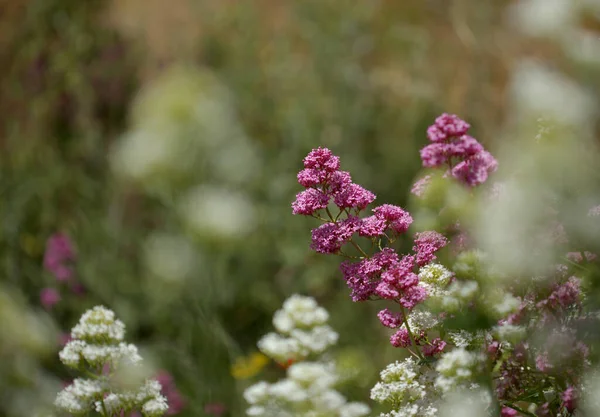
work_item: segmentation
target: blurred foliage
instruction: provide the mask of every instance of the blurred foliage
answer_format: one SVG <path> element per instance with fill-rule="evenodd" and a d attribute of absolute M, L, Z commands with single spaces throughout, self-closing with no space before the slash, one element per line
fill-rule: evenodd
<path fill-rule="evenodd" d="M 230 373 L 232 365 L 252 353 L 258 337 L 270 328 L 271 315 L 291 292 L 311 294 L 331 311 L 332 326 L 341 334 L 341 361 L 363 375 L 364 386 L 352 393 L 364 400 L 378 370 L 395 355 L 375 317 L 375 305 L 352 304 L 333 259 L 316 256 L 307 249 L 311 220 L 291 216 L 290 203 L 299 188 L 294 180 L 304 155 L 313 147 L 326 146 L 342 157 L 342 169 L 351 171 L 355 181 L 376 192 L 379 201 L 405 205 L 407 192 L 419 169 L 418 149 L 425 143 L 425 127 L 442 111 L 454 112 L 473 123 L 475 134 L 487 147 L 504 119 L 506 78 L 517 55 L 532 53 L 533 47 L 504 25 L 505 0 L 482 1 L 284 0 L 256 1 L 12 0 L 0 5 L 0 98 L 2 221 L 0 232 L 2 284 L 11 285 L 32 309 L 39 309 L 39 290 L 59 284 L 41 267 L 45 241 L 53 232 L 65 232 L 76 242 L 78 279 L 86 290 L 82 296 L 62 285 L 63 300 L 50 312 L 60 330 L 68 331 L 84 310 L 100 302 L 115 310 L 128 326 L 131 337 L 152 352 L 157 365 L 171 372 L 189 405 L 182 415 L 203 415 L 206 403 L 224 403 L 233 415 L 240 415 L 240 383 Z M 118 172 L 136 169 L 135 158 L 155 158 L 176 168 L 175 176 L 159 167 L 142 181 L 126 179 Z M 111 157 L 128 136 L 141 134 L 118 170 Z M 192 198 L 191 211 L 203 210 L 192 223 L 181 206 L 186 197 Z M 56 359 L 39 365 L 62 380 L 68 377 L 57 372 Z M 16 411 L 2 401 L 0 414 L 27 415 Z M 535 54 L 553 56 L 557 51 L 540 46 Z M 253 225 L 242 235 L 241 216 Z M 224 202 L 222 214 L 209 199 Z M 238 201 L 250 207 L 240 213 Z M 2 377 L 3 388 L 13 377 Z"/>

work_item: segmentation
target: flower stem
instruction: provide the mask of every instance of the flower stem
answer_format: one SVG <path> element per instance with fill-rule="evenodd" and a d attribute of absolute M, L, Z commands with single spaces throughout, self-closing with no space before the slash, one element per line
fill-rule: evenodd
<path fill-rule="evenodd" d="M 424 360 L 424 357 L 416 344 L 414 337 L 410 328 L 405 310 L 405 308 L 401 305 L 400 305 L 402 317 L 408 333 L 411 343 L 415 348 L 419 359 Z"/>

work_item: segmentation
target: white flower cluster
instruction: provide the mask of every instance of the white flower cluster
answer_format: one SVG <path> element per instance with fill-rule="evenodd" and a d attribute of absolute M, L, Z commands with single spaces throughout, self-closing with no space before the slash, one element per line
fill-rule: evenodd
<path fill-rule="evenodd" d="M 448 352 L 443 353 L 436 365 L 436 370 L 439 374 L 435 381 L 435 386 L 444 393 L 450 392 L 452 390 L 464 386 L 465 383 L 470 383 L 485 359 L 484 353 L 476 352 L 470 352 L 463 348 L 456 348 Z"/>
<path fill-rule="evenodd" d="M 408 358 L 401 362 L 397 361 L 387 366 L 380 374 L 381 380 L 371 389 L 371 398 L 378 402 L 392 405 L 394 410 L 389 413 L 381 414 L 380 417 L 436 417 L 437 409 L 433 404 L 439 397 L 434 385 L 434 373 L 425 371 L 413 358 Z"/>
<path fill-rule="evenodd" d="M 295 361 L 287 370 L 286 378 L 273 383 L 261 381 L 246 389 L 243 396 L 250 405 L 246 412 L 249 416 L 272 417 L 363 417 L 370 413 L 370 409 L 366 404 L 355 402 L 348 402 L 345 397 L 333 387 L 341 379 L 334 364 L 323 360 L 312 362 L 297 362 L 312 354 L 319 358 L 326 349 L 337 343 L 338 335 L 327 323 L 329 315 L 325 309 L 319 306 L 313 298 L 294 294 L 284 302 L 283 308 L 275 313 L 273 323 L 279 333 L 269 333 L 259 341 L 258 346 L 262 352 L 280 362 Z"/>
<path fill-rule="evenodd" d="M 79 323 L 72 329 L 71 335 L 73 339 L 78 339 L 90 342 L 119 342 L 123 340 L 125 333 L 125 326 L 121 321 L 115 318 L 114 312 L 102 306 L 97 306 L 92 309 L 85 312 L 80 319 Z"/>
<path fill-rule="evenodd" d="M 412 310 L 408 316 L 408 324 L 410 328 L 412 333 L 418 333 L 426 331 L 432 329 L 440 323 L 438 317 L 429 311 L 425 310 Z"/>
<path fill-rule="evenodd" d="M 137 391 L 127 391 L 119 393 L 110 392 L 105 398 L 94 403 L 95 410 L 100 413 L 106 412 L 110 415 L 118 414 L 120 410 L 132 410 L 141 408 L 141 411 L 147 416 L 161 416 L 169 408 L 165 397 L 160 394 L 161 386 L 159 382 L 155 380 L 147 380 Z"/>
<path fill-rule="evenodd" d="M 289 360 L 296 360 L 305 358 L 311 354 L 321 354 L 329 347 L 337 343 L 338 335 L 331 327 L 326 324 L 329 316 L 326 310 L 319 306 L 313 298 L 299 295 L 293 295 L 283 303 L 283 308 L 275 313 L 273 320 L 273 324 L 280 334 L 270 333 L 264 336 L 258 343 L 258 347 L 263 353 L 279 362 L 285 362 Z"/>
<path fill-rule="evenodd" d="M 273 417 L 314 417 L 318 416 L 329 417 L 359 417 L 366 416 L 370 411 L 369 407 L 363 403 L 347 402 L 346 398 L 332 387 L 339 380 L 334 364 L 321 362 L 302 362 L 294 364 L 288 368 L 287 378 L 272 384 L 262 381 L 249 387 L 244 393 L 244 397 L 251 406 L 247 410 L 246 414 L 250 416 Z"/>
<path fill-rule="evenodd" d="M 419 285 L 425 289 L 430 297 L 437 297 L 443 294 L 444 290 L 448 285 L 453 275 L 454 274 L 442 265 L 434 263 L 431 263 L 420 268 L 418 276 L 419 276 Z"/>
<path fill-rule="evenodd" d="M 139 389 L 129 390 L 120 390 L 111 385 L 110 375 L 103 374 L 101 370 L 113 372 L 125 366 L 138 366 L 142 360 L 135 345 L 124 343 L 125 327 L 121 321 L 115 318 L 114 312 L 101 306 L 97 306 L 83 314 L 79 322 L 72 330 L 72 340 L 68 342 L 59 354 L 60 360 L 66 365 L 75 369 L 83 369 L 89 372 L 101 372 L 94 375 L 94 379 L 77 378 L 57 395 L 55 402 L 57 408 L 70 414 L 85 414 L 94 409 L 103 415 L 114 415 L 120 410 L 141 410 L 146 417 L 158 417 L 168 410 L 167 399 L 160 394 L 161 386 L 156 380 L 146 380 Z"/>
<path fill-rule="evenodd" d="M 452 282 L 448 288 L 441 297 L 441 306 L 447 311 L 457 311 L 464 305 L 475 298 L 479 290 L 479 285 L 476 281 L 470 280 L 462 281 L 464 280 L 457 280 Z"/>

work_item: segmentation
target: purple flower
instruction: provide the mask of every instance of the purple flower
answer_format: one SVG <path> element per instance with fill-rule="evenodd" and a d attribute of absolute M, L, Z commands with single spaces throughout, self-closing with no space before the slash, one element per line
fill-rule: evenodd
<path fill-rule="evenodd" d="M 568 279 L 568 281 L 563 284 L 556 286 L 548 298 L 537 303 L 538 308 L 546 306 L 553 308 L 561 307 L 566 308 L 579 302 L 581 297 L 580 280 L 576 277 L 573 276 Z"/>
<path fill-rule="evenodd" d="M 352 183 L 351 174 L 345 171 L 337 171 L 332 173 L 328 180 L 329 188 L 329 192 L 333 194 L 337 193 L 344 188 Z"/>
<path fill-rule="evenodd" d="M 401 347 L 405 348 L 411 346 L 411 343 L 410 336 L 406 328 L 402 327 L 396 333 L 391 336 L 390 341 L 391 344 L 396 347 Z"/>
<path fill-rule="evenodd" d="M 416 305 L 422 302 L 426 299 L 428 295 L 426 290 L 420 286 L 416 285 L 406 289 L 402 294 L 399 300 L 399 303 L 408 310 L 412 310 Z"/>
<path fill-rule="evenodd" d="M 340 268 L 348 286 L 351 290 L 351 297 L 353 301 L 364 301 L 368 299 L 373 295 L 378 284 L 378 281 L 383 271 L 398 263 L 398 255 L 392 248 L 385 248 L 370 258 L 366 258 L 356 263 L 345 261 L 341 264 Z"/>
<path fill-rule="evenodd" d="M 41 290 L 40 295 L 40 302 L 45 309 L 50 309 L 60 301 L 61 299 L 60 293 L 56 289 L 47 287 Z"/>
<path fill-rule="evenodd" d="M 329 149 L 320 147 L 312 150 L 305 158 L 303 162 L 305 168 L 311 168 L 328 172 L 333 172 L 338 170 L 340 166 L 340 162 L 339 157 L 333 155 Z"/>
<path fill-rule="evenodd" d="M 343 244 L 339 239 L 338 234 L 338 226 L 334 223 L 326 223 L 312 230 L 312 242 L 310 246 L 312 249 L 319 253 L 328 254 L 333 254 L 338 252 Z"/>
<path fill-rule="evenodd" d="M 306 168 L 298 173 L 297 178 L 299 183 L 306 188 L 322 184 L 325 180 L 327 176 L 326 172 L 311 168 Z"/>
<path fill-rule="evenodd" d="M 468 135 L 464 135 L 459 138 L 448 144 L 447 151 L 449 156 L 453 157 L 466 158 L 472 157 L 484 151 L 483 146 L 474 138 Z"/>
<path fill-rule="evenodd" d="M 227 411 L 227 407 L 224 404 L 220 403 L 210 403 L 205 405 L 204 410 L 205 413 L 211 415 L 218 416 L 222 416 Z"/>
<path fill-rule="evenodd" d="M 514 417 L 518 416 L 518 412 L 515 410 L 511 408 L 507 407 L 502 407 L 501 412 L 501 417 Z"/>
<path fill-rule="evenodd" d="M 424 355 L 430 357 L 434 356 L 434 355 L 442 352 L 447 344 L 447 343 L 440 338 L 435 338 L 435 339 L 431 341 L 431 343 L 424 346 L 422 350 Z"/>
<path fill-rule="evenodd" d="M 329 201 L 329 197 L 317 189 L 310 188 L 296 195 L 296 200 L 292 203 L 293 213 L 295 215 L 311 215 L 317 211 L 326 207 Z"/>
<path fill-rule="evenodd" d="M 389 204 L 384 204 L 373 209 L 375 216 L 388 222 L 392 230 L 397 233 L 404 233 L 413 222 L 411 215 L 401 207 Z"/>
<path fill-rule="evenodd" d="M 444 236 L 437 232 L 433 231 L 427 231 L 416 234 L 413 249 L 417 253 L 416 262 L 418 266 L 423 266 L 436 259 L 435 252 L 436 252 L 447 244 L 448 240 Z"/>
<path fill-rule="evenodd" d="M 424 194 L 431 181 L 432 176 L 430 175 L 426 175 L 418 180 L 414 183 L 411 189 L 411 193 L 417 196 L 418 197 L 422 197 Z"/>
<path fill-rule="evenodd" d="M 487 180 L 489 173 L 494 172 L 497 168 L 497 162 L 493 156 L 487 151 L 482 151 L 476 155 L 457 164 L 451 171 L 453 177 L 454 177 L 468 186 L 473 187 L 482 184 Z"/>
<path fill-rule="evenodd" d="M 569 386 L 561 395 L 561 399 L 563 407 L 566 408 L 569 413 L 572 413 L 576 408 L 577 392 L 573 386 Z"/>
<path fill-rule="evenodd" d="M 361 226 L 361 221 L 358 217 L 352 216 L 337 223 L 325 223 L 312 231 L 312 239 L 311 248 L 317 252 L 327 254 L 337 253 L 345 243 L 349 241 L 354 233 L 358 232 Z"/>
<path fill-rule="evenodd" d="M 581 252 L 569 252 L 566 254 L 566 258 L 572 262 L 576 263 L 580 263 L 583 262 L 583 256 Z"/>
<path fill-rule="evenodd" d="M 380 281 L 375 289 L 375 294 L 384 299 L 388 299 L 392 300 L 398 298 L 400 295 L 400 293 L 397 288 L 396 288 L 389 283 L 385 281 Z"/>
<path fill-rule="evenodd" d="M 546 372 L 550 371 L 553 367 L 551 363 L 550 362 L 548 352 L 544 352 L 542 353 L 537 355 L 535 360 L 536 368 L 541 372 Z"/>
<path fill-rule="evenodd" d="M 335 204 L 340 208 L 356 208 L 362 210 L 366 208 L 366 206 L 374 201 L 376 197 L 376 195 L 357 184 L 352 183 L 343 187 L 335 196 L 334 199 Z"/>
<path fill-rule="evenodd" d="M 403 322 L 402 317 L 400 313 L 394 313 L 388 309 L 384 309 L 378 313 L 378 317 L 381 323 L 386 327 L 392 328 L 396 328 L 400 326 Z"/>
<path fill-rule="evenodd" d="M 422 161 L 424 167 L 431 167 L 429 168 L 439 167 L 447 163 L 449 157 L 448 153 L 449 153 L 448 145 L 444 143 L 433 143 L 426 146 L 420 150 L 420 154 Z"/>
<path fill-rule="evenodd" d="M 169 415 L 175 415 L 180 413 L 184 409 L 185 405 L 185 401 L 183 397 L 179 391 L 176 386 L 173 378 L 171 374 L 165 370 L 161 370 L 156 376 L 156 380 L 160 383 L 162 388 L 161 392 L 167 399 L 169 407 L 166 414 Z"/>
<path fill-rule="evenodd" d="M 420 150 L 423 167 L 441 167 L 447 165 L 452 176 L 468 186 L 473 187 L 483 183 L 487 180 L 489 174 L 497 169 L 497 162 L 489 152 L 485 151 L 482 145 L 474 138 L 466 134 L 469 129 L 470 125 L 456 116 L 445 113 L 436 119 L 435 124 L 429 127 L 427 131 L 427 135 L 431 143 Z"/>
<path fill-rule="evenodd" d="M 373 215 L 363 219 L 359 231 L 359 235 L 365 237 L 375 237 L 383 235 L 387 227 L 387 222 Z"/>
<path fill-rule="evenodd" d="M 68 263 L 75 260 L 75 255 L 72 244 L 68 236 L 62 233 L 58 233 L 51 236 L 48 240 L 46 246 L 43 263 L 45 268 L 53 274 L 58 281 L 67 281 L 72 277 L 73 271 L 71 267 Z"/>
<path fill-rule="evenodd" d="M 448 137 L 452 137 L 461 136 L 467 133 L 471 126 L 465 121 L 461 119 L 457 116 L 452 114 L 444 113 L 435 119 L 435 126 Z"/>

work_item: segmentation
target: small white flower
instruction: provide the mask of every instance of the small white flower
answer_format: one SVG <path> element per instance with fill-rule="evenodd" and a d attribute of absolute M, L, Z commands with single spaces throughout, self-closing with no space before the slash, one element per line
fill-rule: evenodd
<path fill-rule="evenodd" d="M 328 364 L 316 362 L 300 362 L 289 367 L 288 372 L 288 377 L 305 387 L 315 389 L 319 391 L 326 389 L 334 385 L 338 378 L 335 372 L 335 368 L 333 364 Z"/>
<path fill-rule="evenodd" d="M 110 342 L 119 342 L 123 340 L 125 332 L 125 326 L 121 321 L 115 318 L 114 312 L 102 306 L 97 306 L 92 309 L 85 312 L 82 316 L 79 322 L 72 330 L 71 334 L 73 339 L 77 339 L 84 340 L 89 342 L 94 341 L 100 341 L 104 340 Z"/>
<path fill-rule="evenodd" d="M 336 390 L 329 389 L 318 394 L 312 398 L 312 403 L 316 411 L 324 413 L 339 410 L 346 402 L 346 398 Z"/>
<path fill-rule="evenodd" d="M 469 352 L 463 348 L 456 348 L 456 349 L 443 353 L 436 365 L 436 370 L 439 374 L 435 382 L 435 386 L 442 390 L 444 393 L 461 386 L 460 383 L 469 382 L 485 358 L 482 353 Z"/>
<path fill-rule="evenodd" d="M 78 368 L 81 358 L 82 352 L 87 346 L 86 342 L 79 340 L 70 340 L 59 353 L 59 357 L 62 363 L 70 367 L 74 368 Z"/>
<path fill-rule="evenodd" d="M 288 360 L 294 360 L 308 355 L 309 351 L 294 338 L 287 338 L 274 333 L 269 333 L 262 338 L 258 343 L 259 350 L 268 356 L 280 362 L 284 362 Z"/>
<path fill-rule="evenodd" d="M 522 340 L 526 335 L 527 331 L 525 327 L 511 324 L 507 323 L 503 323 L 503 324 L 499 326 L 495 326 L 493 330 L 498 339 L 502 341 L 510 342 L 511 344 L 515 344 Z"/>
<path fill-rule="evenodd" d="M 250 404 L 256 404 L 264 402 L 267 398 L 269 394 L 269 389 L 270 385 L 263 381 L 261 381 L 249 387 L 244 391 L 243 395 L 245 400 Z"/>
<path fill-rule="evenodd" d="M 505 293 L 503 297 L 501 302 L 495 305 L 494 304 L 494 309 L 499 315 L 504 316 L 513 313 L 517 311 L 521 304 L 521 300 L 509 293 Z"/>
<path fill-rule="evenodd" d="M 157 416 L 162 416 L 168 409 L 168 405 L 165 397 L 159 395 L 154 398 L 144 403 L 142 407 L 142 411 L 145 415 L 150 417 Z"/>
<path fill-rule="evenodd" d="M 292 380 L 284 379 L 277 382 L 271 385 L 269 391 L 271 395 L 282 400 L 293 402 L 298 402 L 305 401 L 308 397 L 307 392 L 296 382 Z"/>
<path fill-rule="evenodd" d="M 351 402 L 353 403 L 348 403 L 343 406 L 339 409 L 339 417 L 363 417 L 369 414 L 371 410 L 366 404 L 357 402 Z"/>
<path fill-rule="evenodd" d="M 319 326 L 307 331 L 296 329 L 292 330 L 291 336 L 299 342 L 301 346 L 314 353 L 321 353 L 331 346 L 336 344 L 339 336 L 331 327 L 327 325 Z"/>

